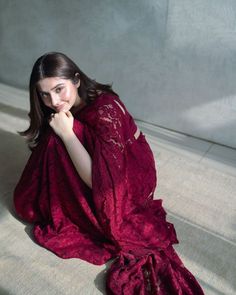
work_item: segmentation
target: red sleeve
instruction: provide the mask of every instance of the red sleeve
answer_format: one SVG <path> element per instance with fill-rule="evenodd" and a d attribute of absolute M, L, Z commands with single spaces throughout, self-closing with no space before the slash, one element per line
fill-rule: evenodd
<path fill-rule="evenodd" d="M 125 115 L 118 105 L 114 102 L 113 97 L 105 97 L 101 104 L 97 107 L 93 129 L 95 136 L 95 147 L 93 155 L 92 168 L 92 184 L 94 200 L 100 221 L 104 226 L 108 236 L 115 241 L 120 234 L 119 231 L 119 227 L 122 222 L 122 208 L 124 207 L 123 203 L 126 198 L 128 193 L 127 188 L 126 165 L 126 141 L 125 137 L 126 119 Z"/>
<path fill-rule="evenodd" d="M 100 142 L 103 146 L 103 154 L 110 159 L 114 165 L 117 165 L 117 168 L 122 169 L 122 159 L 124 155 L 125 151 L 126 138 L 125 134 L 126 122 L 126 116 L 121 109 L 114 100 L 113 98 L 108 100 L 104 100 L 104 103 L 98 107 L 96 115 L 96 121 L 95 132 Z"/>

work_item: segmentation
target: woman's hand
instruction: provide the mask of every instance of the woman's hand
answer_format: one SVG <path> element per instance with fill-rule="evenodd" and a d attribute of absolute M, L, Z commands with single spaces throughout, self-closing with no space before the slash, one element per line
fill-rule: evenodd
<path fill-rule="evenodd" d="M 51 116 L 49 120 L 49 124 L 53 129 L 56 134 L 62 139 L 67 138 L 72 135 L 73 135 L 73 124 L 74 118 L 71 112 L 69 111 L 65 112 L 61 111 L 61 112 L 53 114 Z"/>

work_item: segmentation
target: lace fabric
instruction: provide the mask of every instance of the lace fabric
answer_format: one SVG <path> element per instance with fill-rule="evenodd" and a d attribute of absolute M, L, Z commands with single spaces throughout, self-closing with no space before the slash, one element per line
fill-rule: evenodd
<path fill-rule="evenodd" d="M 75 116 L 74 125 L 74 132 L 88 151 L 92 159 L 92 191 L 81 179 L 75 169 L 61 140 L 51 131 L 46 133 L 41 143 L 31 155 L 14 192 L 14 202 L 16 211 L 21 218 L 34 224 L 34 235 L 36 242 L 53 252 L 61 258 L 80 258 L 94 264 L 102 264 L 112 258 L 116 258 L 107 274 L 106 288 L 108 294 L 123 295 L 150 294 L 175 294 L 182 295 L 205 294 L 194 277 L 184 266 L 172 245 L 178 242 L 174 226 L 166 220 L 166 213 L 162 205 L 162 199 L 154 200 L 153 197 L 157 182 L 157 174 L 153 155 L 143 133 L 135 140 L 134 133 L 137 128 L 132 117 L 127 110 L 119 97 L 108 94 L 103 94 L 90 105 L 83 109 Z"/>
<path fill-rule="evenodd" d="M 116 164 L 118 169 L 121 169 L 122 156 L 125 151 L 125 145 L 126 141 L 124 135 L 122 131 L 125 127 L 124 116 L 118 108 L 114 105 L 110 103 L 111 104 L 105 104 L 99 107 L 97 113 L 97 119 L 96 132 L 99 139 L 103 141 L 105 145 L 109 147 L 109 150 L 113 150 L 110 154 L 113 158 Z"/>

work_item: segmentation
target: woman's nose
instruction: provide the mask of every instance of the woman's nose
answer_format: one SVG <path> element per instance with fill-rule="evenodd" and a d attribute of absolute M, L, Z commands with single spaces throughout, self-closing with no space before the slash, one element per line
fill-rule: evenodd
<path fill-rule="evenodd" d="M 57 106 L 60 104 L 60 99 L 58 95 L 56 94 L 51 94 L 51 102 L 52 106 L 56 107 Z"/>

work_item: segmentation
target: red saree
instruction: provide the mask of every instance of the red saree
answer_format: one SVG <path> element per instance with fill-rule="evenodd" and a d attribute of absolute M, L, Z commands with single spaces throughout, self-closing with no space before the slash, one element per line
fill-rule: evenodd
<path fill-rule="evenodd" d="M 107 294 L 121 295 L 154 294 L 162 295 L 167 294 L 185 294 L 189 295 L 204 294 L 196 279 L 184 266 L 174 249 L 172 245 L 178 241 L 173 224 L 166 221 L 166 213 L 162 206 L 162 200 L 153 200 L 154 192 L 157 183 L 154 157 L 142 131 L 136 140 L 134 134 L 137 128 L 132 117 L 128 112 L 120 98 L 110 94 L 102 94 L 93 102 L 82 109 L 75 115 L 74 128 L 75 133 L 92 157 L 92 190 L 84 183 L 76 171 L 60 138 L 49 128 L 31 155 L 16 187 L 14 193 L 14 203 L 17 214 L 23 219 L 34 224 L 33 232 L 36 242 L 62 258 L 79 258 L 98 265 L 103 264 L 112 258 L 116 258 L 107 273 L 106 288 Z M 115 100 L 125 109 L 125 114 L 118 105 Z"/>

